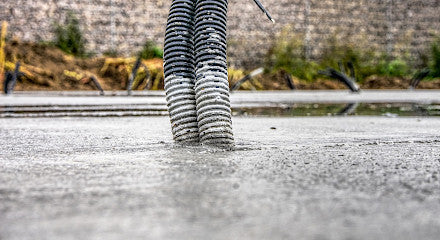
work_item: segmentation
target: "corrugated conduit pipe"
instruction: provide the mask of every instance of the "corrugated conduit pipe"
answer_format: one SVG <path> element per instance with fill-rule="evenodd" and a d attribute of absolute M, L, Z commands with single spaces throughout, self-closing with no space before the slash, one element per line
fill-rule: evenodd
<path fill-rule="evenodd" d="M 173 0 L 168 17 L 165 36 L 164 51 L 164 85 L 174 141 L 182 142 L 198 142 L 199 138 L 197 118 L 195 94 L 194 86 L 195 82 L 194 49 L 194 2 L 193 0 Z"/>
<path fill-rule="evenodd" d="M 203 144 L 222 146 L 233 146 L 233 140 L 229 91 L 226 60 L 226 28 L 227 0 L 173 0 L 168 20 L 165 38 L 164 55 L 165 87 L 166 96 L 172 127 L 173 136 L 176 141 L 194 142 L 198 140 Z"/>
<path fill-rule="evenodd" d="M 206 144 L 220 146 L 228 146 L 233 145 L 233 139 L 230 102 L 229 97 L 229 88 L 226 58 L 226 29 L 228 0 L 197 0 L 196 5 L 195 28 L 195 45 L 196 77 L 195 90 L 196 96 L 197 116 L 200 140 L 202 144 Z"/>

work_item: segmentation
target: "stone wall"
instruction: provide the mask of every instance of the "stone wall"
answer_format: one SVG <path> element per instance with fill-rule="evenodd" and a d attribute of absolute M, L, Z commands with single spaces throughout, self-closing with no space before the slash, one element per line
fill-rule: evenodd
<path fill-rule="evenodd" d="M 289 26 L 292 33 L 303 39 L 307 46 L 306 51 L 308 57 L 313 58 L 317 57 L 329 36 L 337 35 L 341 40 L 354 42 L 360 46 L 374 46 L 381 50 L 392 54 L 409 53 L 415 56 L 427 47 L 435 34 L 440 33 L 440 0 L 261 0 L 277 22 L 273 24 L 264 16 L 252 0 L 230 0 L 228 31 L 228 54 L 230 66 L 251 68 L 261 64 L 265 54 L 276 37 L 283 28 Z M 115 50 L 128 55 L 140 50 L 145 40 L 151 39 L 162 45 L 167 15 L 171 0 L 2 0 L 0 4 L 0 21 L 5 20 L 10 23 L 9 32 L 14 36 L 27 41 L 47 41 L 53 39 L 54 24 L 62 22 L 70 11 L 75 13 L 80 19 L 83 32 L 87 41 L 88 50 L 97 53 Z"/>

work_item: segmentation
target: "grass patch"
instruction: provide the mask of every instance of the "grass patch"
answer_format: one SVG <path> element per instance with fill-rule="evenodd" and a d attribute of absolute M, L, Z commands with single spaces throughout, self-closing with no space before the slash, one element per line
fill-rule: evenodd
<path fill-rule="evenodd" d="M 55 38 L 54 45 L 56 46 L 66 53 L 76 56 L 81 57 L 87 57 L 84 38 L 79 25 L 79 21 L 73 13 L 68 13 L 68 15 L 64 23 L 65 24 L 55 24 Z"/>
<path fill-rule="evenodd" d="M 144 45 L 143 48 L 139 54 L 142 59 L 162 58 L 163 58 L 163 50 L 159 47 L 157 46 L 155 42 L 151 40 L 147 40 Z"/>
<path fill-rule="evenodd" d="M 311 81 L 315 79 L 318 73 L 318 65 L 314 62 L 307 60 L 305 56 L 305 46 L 300 35 L 291 34 L 291 28 L 284 28 L 277 37 L 267 53 L 265 61 L 265 67 L 267 72 L 274 73 L 282 70 L 300 79 Z"/>
<path fill-rule="evenodd" d="M 318 75 L 318 71 L 329 67 L 336 69 L 342 68 L 347 69 L 349 61 L 353 65 L 356 75 L 357 82 L 363 82 L 366 78 L 374 75 L 390 77 L 407 77 L 412 74 L 411 67 L 405 58 L 393 58 L 371 47 L 367 47 L 358 42 L 342 42 L 334 35 L 328 38 L 322 51 L 319 56 L 315 56 L 315 60 L 307 60 L 305 56 L 305 47 L 302 36 L 298 35 L 292 34 L 290 28 L 284 28 L 275 39 L 266 56 L 265 63 L 266 71 L 270 73 L 285 71 L 295 77 L 307 81 L 314 81 L 325 76 Z M 431 68 L 439 70 L 433 72 L 440 75 L 440 42 L 432 46 L 431 55 L 432 55 Z"/>
<path fill-rule="evenodd" d="M 440 36 L 437 36 L 434 40 L 431 45 L 430 57 L 430 61 L 429 66 L 431 73 L 431 77 L 434 78 L 439 78 L 440 76 Z"/>

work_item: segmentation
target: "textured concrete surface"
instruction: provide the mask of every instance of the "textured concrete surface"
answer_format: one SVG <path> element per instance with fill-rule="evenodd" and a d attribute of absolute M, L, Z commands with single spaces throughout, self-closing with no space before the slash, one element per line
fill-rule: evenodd
<path fill-rule="evenodd" d="M 425 103 L 429 104 L 434 103 L 440 103 L 440 90 L 434 90 L 363 90 L 359 93 L 351 93 L 347 90 L 301 91 L 239 91 L 231 93 L 231 103 L 233 107 L 250 106 L 264 106 L 274 104 L 313 103 L 349 103 L 353 102 L 374 103 L 395 103 L 404 102 Z M 164 91 L 141 91 L 133 92 L 134 96 L 127 97 L 125 91 L 113 92 L 106 92 L 106 97 L 98 96 L 98 92 L 89 91 L 69 92 L 52 92 L 43 91 L 39 92 L 17 92 L 10 96 L 0 95 L 0 107 L 7 106 L 25 106 L 70 105 L 74 106 L 105 105 L 113 105 L 117 104 L 134 105 L 146 104 L 157 105 L 164 105 L 166 104 Z"/>
<path fill-rule="evenodd" d="M 437 239 L 440 234 L 440 118 L 333 117 L 297 118 L 232 118 L 237 146 L 235 151 L 224 151 L 197 146 L 183 147 L 172 142 L 168 117 L 131 117 L 127 118 L 38 118 L 0 119 L 0 239 L 254 239 Z"/>

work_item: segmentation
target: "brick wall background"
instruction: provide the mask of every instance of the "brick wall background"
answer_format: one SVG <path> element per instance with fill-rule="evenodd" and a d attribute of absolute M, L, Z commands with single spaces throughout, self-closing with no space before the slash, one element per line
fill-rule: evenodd
<path fill-rule="evenodd" d="M 341 40 L 354 42 L 361 46 L 372 45 L 383 51 L 397 55 L 403 52 L 409 52 L 414 56 L 428 47 L 435 34 L 440 34 L 440 0 L 261 0 L 277 22 L 273 24 L 263 15 L 252 0 L 230 0 L 228 19 L 228 53 L 230 66 L 251 68 L 260 65 L 266 52 L 279 32 L 288 25 L 292 33 L 303 38 L 306 44 L 307 55 L 311 58 L 318 56 L 328 37 L 337 34 Z M 165 24 L 171 0 L 2 0 L 0 4 L 0 21 L 5 20 L 9 22 L 9 32 L 14 36 L 27 41 L 47 41 L 53 39 L 53 25 L 64 20 L 69 11 L 74 12 L 80 20 L 82 29 L 87 42 L 87 50 L 99 53 L 114 50 L 128 55 L 140 50 L 146 39 L 152 39 L 159 44 L 163 43 Z"/>

